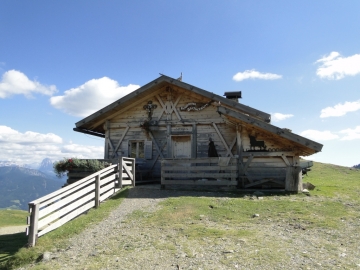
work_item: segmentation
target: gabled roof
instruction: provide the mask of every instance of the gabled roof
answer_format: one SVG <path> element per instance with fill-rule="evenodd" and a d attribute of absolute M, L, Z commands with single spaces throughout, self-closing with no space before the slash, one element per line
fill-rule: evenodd
<path fill-rule="evenodd" d="M 239 111 L 244 113 L 264 122 L 270 122 L 270 115 L 266 113 L 223 97 L 186 83 L 162 74 L 160 77 L 152 81 L 129 94 L 125 96 L 105 107 L 85 118 L 76 123 L 76 128 L 73 130 L 80 132 L 102 137 L 104 137 L 103 123 L 99 124 L 102 120 L 104 121 L 109 117 L 125 106 L 129 105 L 138 99 L 148 95 L 148 94 L 160 89 L 166 85 L 173 85 L 187 90 L 203 96 L 220 103 L 234 108 Z"/>
<path fill-rule="evenodd" d="M 235 120 L 257 128 L 286 141 L 298 146 L 301 155 L 309 155 L 321 151 L 323 145 L 316 142 L 295 134 L 285 129 L 274 126 L 270 124 L 270 115 L 266 113 L 239 103 L 235 101 L 215 94 L 165 75 L 161 75 L 160 77 L 143 86 L 129 94 L 94 113 L 76 123 L 75 131 L 97 136 L 104 137 L 105 132 L 103 125 L 106 120 L 110 118 L 124 108 L 132 104 L 140 99 L 145 98 L 150 94 L 154 94 L 165 86 L 173 85 L 208 98 L 219 103 L 218 112 L 227 116 Z"/>

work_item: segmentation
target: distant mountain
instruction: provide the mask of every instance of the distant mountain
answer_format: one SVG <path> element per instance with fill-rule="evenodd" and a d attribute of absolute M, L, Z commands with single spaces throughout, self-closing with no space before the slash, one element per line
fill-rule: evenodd
<path fill-rule="evenodd" d="M 43 159 L 43 160 L 38 168 L 38 170 L 49 175 L 55 175 L 53 167 L 53 163 L 50 158 L 47 158 Z"/>
<path fill-rule="evenodd" d="M 48 194 L 60 188 L 65 183 L 55 179 L 40 171 L 14 165 L 12 166 L 0 166 L 0 208 L 7 208 L 28 210 L 28 202 Z"/>
<path fill-rule="evenodd" d="M 359 169 L 360 169 L 360 164 L 356 165 L 355 165 L 352 167 Z"/>

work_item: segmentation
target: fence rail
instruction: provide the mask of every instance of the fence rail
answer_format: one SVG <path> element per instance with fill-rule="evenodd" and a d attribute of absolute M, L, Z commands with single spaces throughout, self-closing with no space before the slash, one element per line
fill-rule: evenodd
<path fill-rule="evenodd" d="M 100 203 L 111 196 L 125 185 L 130 185 L 135 186 L 135 159 L 131 158 L 120 158 L 118 163 L 92 174 L 78 181 L 56 191 L 29 203 L 29 211 L 30 215 L 27 221 L 28 226 L 25 233 L 29 236 L 28 246 L 35 246 L 37 238 L 61 226 L 81 214 L 94 207 L 99 207 Z"/>
<path fill-rule="evenodd" d="M 161 184 L 163 188 L 166 184 L 187 185 L 203 185 L 220 186 L 218 185 L 234 186 L 238 184 L 237 180 L 238 174 L 237 158 L 229 158 L 225 159 L 213 158 L 195 158 L 191 159 L 163 159 L 161 163 Z"/>

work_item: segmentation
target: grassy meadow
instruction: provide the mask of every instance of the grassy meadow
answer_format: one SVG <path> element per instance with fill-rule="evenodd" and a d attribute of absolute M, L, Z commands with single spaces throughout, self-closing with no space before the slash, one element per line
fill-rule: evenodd
<path fill-rule="evenodd" d="M 126 222 L 137 224 L 142 228 L 138 235 L 151 235 L 155 227 L 161 237 L 153 239 L 151 245 L 158 249 L 176 252 L 176 243 L 182 243 L 189 258 L 195 255 L 190 249 L 196 245 L 204 246 L 228 239 L 240 239 L 246 243 L 250 243 L 256 246 L 265 245 L 268 249 L 257 247 L 260 252 L 255 255 L 270 265 L 288 259 L 284 255 L 284 250 L 297 249 L 294 238 L 283 241 L 276 241 L 276 237 L 269 232 L 264 232 L 255 229 L 262 226 L 281 226 L 322 233 L 343 230 L 344 220 L 357 224 L 360 219 L 360 170 L 352 168 L 314 162 L 312 170 L 303 178 L 303 182 L 309 182 L 317 187 L 308 194 L 296 194 L 266 193 L 260 199 L 252 197 L 252 193 L 236 192 L 227 192 L 215 197 L 195 197 L 189 196 L 169 198 L 160 203 L 158 210 L 154 212 L 136 211 L 131 214 Z M 8 248 L 6 244 L 10 236 L 0 236 L 0 269 L 9 269 L 31 262 L 35 262 L 44 251 L 63 248 L 67 246 L 67 239 L 83 230 L 88 224 L 99 222 L 121 203 L 128 191 L 126 189 L 102 205 L 99 210 L 91 210 L 88 214 L 83 215 L 39 239 L 36 247 L 27 249 L 23 247 L 26 243 L 26 239 L 21 235 L 12 235 L 20 239 L 15 248 Z M 124 256 L 130 255 L 136 249 L 142 245 L 144 240 L 134 239 L 123 239 L 125 246 L 123 251 Z M 316 239 L 323 242 L 313 244 L 323 247 L 325 252 L 331 252 L 335 249 L 334 242 Z M 3 221 L 0 226 L 9 226 L 5 224 L 19 224 L 15 217 L 7 217 L 6 211 L 0 211 L 0 220 L 9 219 L 9 223 Z M 93 262 L 89 261 L 88 269 L 95 269 L 104 263 L 98 258 Z M 116 245 L 114 252 L 118 252 L 119 243 L 109 239 L 109 246 Z M 253 258 L 250 252 L 242 254 L 244 262 Z M 234 259 L 224 259 L 223 265 L 232 265 Z M 234 241 L 234 246 L 227 247 L 232 250 L 237 248 Z M 260 218 L 254 218 L 254 214 L 258 214 Z M 348 267 L 352 268 L 350 260 Z M 131 242 L 130 246 L 125 243 Z"/>

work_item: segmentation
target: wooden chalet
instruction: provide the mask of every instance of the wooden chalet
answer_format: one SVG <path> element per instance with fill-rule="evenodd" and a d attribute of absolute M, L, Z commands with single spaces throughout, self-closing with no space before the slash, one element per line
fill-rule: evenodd
<path fill-rule="evenodd" d="M 308 156 L 322 150 L 322 145 L 293 133 L 288 129 L 280 128 L 270 124 L 270 115 L 266 113 L 239 103 L 241 92 L 225 92 L 225 98 L 168 76 L 162 75 L 160 77 L 76 123 L 75 131 L 105 138 L 104 159 L 112 159 L 122 157 L 136 158 L 137 179 L 160 179 L 163 186 L 175 184 L 196 185 L 213 185 L 234 186 L 245 189 L 274 188 L 296 191 L 302 191 L 302 177 L 300 163 L 300 156 Z"/>

